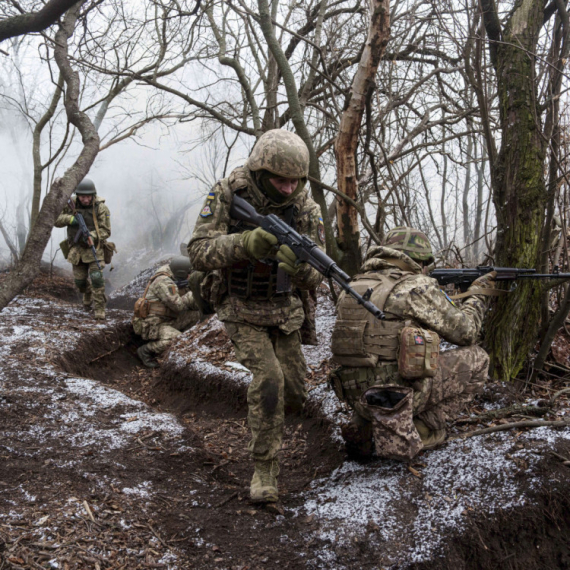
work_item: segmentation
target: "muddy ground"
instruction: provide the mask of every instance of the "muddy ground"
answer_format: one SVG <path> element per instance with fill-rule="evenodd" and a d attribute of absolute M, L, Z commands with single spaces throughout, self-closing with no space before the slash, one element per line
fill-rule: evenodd
<path fill-rule="evenodd" d="M 326 343 L 334 317 L 331 305 L 324 303 L 319 315 L 322 347 L 307 350 L 310 396 L 306 416 L 289 418 L 281 457 L 280 506 L 264 508 L 249 503 L 248 490 L 252 467 L 245 451 L 248 440 L 245 398 L 250 373 L 237 365 L 221 324 L 213 317 L 182 336 L 164 359 L 160 370 L 144 370 L 135 355 L 138 340 L 132 336 L 126 310 L 110 310 L 106 324 L 98 324 L 79 307 L 71 282 L 63 276 L 43 276 L 0 315 L 0 535 L 0 568 L 121 569 L 158 568 L 218 568 L 222 569 L 295 568 L 504 568 L 509 569 L 570 568 L 570 455 L 570 428 L 515 429 L 476 437 L 454 439 L 437 450 L 422 453 L 412 465 L 376 460 L 362 465 L 346 459 L 337 431 L 347 412 L 324 386 L 328 367 Z M 501 417 L 497 411 L 519 404 L 548 410 L 527 418 L 559 421 L 569 418 L 567 394 L 561 394 L 550 407 L 548 398 L 570 384 L 566 379 L 546 378 L 521 390 L 493 384 L 450 430 L 452 438 L 488 425 L 517 421 L 532 411 Z"/>

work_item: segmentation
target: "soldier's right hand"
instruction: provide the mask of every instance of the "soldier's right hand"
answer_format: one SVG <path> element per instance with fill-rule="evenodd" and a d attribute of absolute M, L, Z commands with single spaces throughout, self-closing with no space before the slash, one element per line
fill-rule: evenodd
<path fill-rule="evenodd" d="M 256 259 L 262 259 L 268 256 L 272 251 L 278 242 L 277 238 L 270 233 L 260 228 L 256 228 L 255 230 L 242 232 L 242 244 L 247 255 Z"/>

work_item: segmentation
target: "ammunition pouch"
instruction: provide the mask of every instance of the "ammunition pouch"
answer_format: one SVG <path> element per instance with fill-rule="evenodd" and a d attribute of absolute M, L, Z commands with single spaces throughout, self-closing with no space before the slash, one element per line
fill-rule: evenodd
<path fill-rule="evenodd" d="M 103 253 L 104 259 L 105 264 L 110 264 L 112 260 L 113 255 L 118 252 L 116 246 L 114 242 L 105 241 L 102 245 L 103 249 Z"/>
<path fill-rule="evenodd" d="M 228 292 L 230 296 L 248 300 L 261 301 L 268 300 L 276 295 L 277 285 L 277 262 L 266 263 L 261 261 L 254 263 L 246 260 L 236 264 L 226 271 Z"/>
<path fill-rule="evenodd" d="M 440 339 L 438 334 L 432 331 L 426 330 L 419 327 L 407 326 L 400 330 L 399 339 L 398 369 L 400 374 L 404 379 L 411 380 L 435 376 L 439 362 L 439 349 Z"/>
<path fill-rule="evenodd" d="M 405 461 L 413 459 L 423 447 L 419 434 L 413 422 L 413 388 L 396 385 L 372 386 L 361 395 L 360 403 L 372 418 L 373 430 L 376 454 L 381 457 Z"/>

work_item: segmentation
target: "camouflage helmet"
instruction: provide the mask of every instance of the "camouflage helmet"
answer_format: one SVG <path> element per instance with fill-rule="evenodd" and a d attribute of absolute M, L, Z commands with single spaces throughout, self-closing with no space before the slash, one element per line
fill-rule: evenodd
<path fill-rule="evenodd" d="M 177 280 L 186 280 L 192 268 L 192 266 L 189 258 L 185 256 L 180 255 L 172 258 L 169 265 L 170 269 Z"/>
<path fill-rule="evenodd" d="M 257 141 L 245 165 L 253 172 L 264 170 L 285 178 L 307 178 L 309 170 L 309 151 L 306 145 L 300 137 L 294 133 L 281 129 L 276 129 L 265 132 Z"/>
<path fill-rule="evenodd" d="M 78 185 L 75 191 L 76 195 L 96 195 L 96 188 L 94 182 L 88 178 L 84 178 Z"/>
<path fill-rule="evenodd" d="M 402 251 L 411 258 L 416 261 L 423 261 L 429 263 L 433 263 L 434 259 L 431 245 L 426 235 L 421 230 L 403 226 L 391 229 L 386 235 L 384 245 L 392 249 Z"/>

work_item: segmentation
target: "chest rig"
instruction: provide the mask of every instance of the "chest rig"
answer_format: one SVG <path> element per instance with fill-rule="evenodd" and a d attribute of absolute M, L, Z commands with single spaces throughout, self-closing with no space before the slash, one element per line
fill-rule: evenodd
<path fill-rule="evenodd" d="M 99 208 L 99 203 L 95 203 L 95 200 L 89 207 L 83 207 L 78 199 L 75 206 L 77 213 L 82 215 L 89 231 L 97 231 L 97 227 L 95 221 Z M 67 226 L 67 237 L 70 242 L 74 241 L 76 233 L 79 231 L 78 226 Z M 78 243 L 83 244 L 80 240 Z"/>
<path fill-rule="evenodd" d="M 278 261 L 273 259 L 253 261 L 246 260 L 242 261 L 225 270 L 229 295 L 237 298 L 256 301 L 262 301 L 269 300 L 275 297 L 288 297 L 291 293 L 289 277 L 278 269 Z M 297 205 L 290 205 L 277 215 L 296 231 L 296 221 L 299 211 Z M 257 227 L 238 220 L 230 219 L 228 234 L 242 233 L 249 230 L 253 230 Z M 285 292 L 277 293 L 279 283 L 279 290 Z"/>
<path fill-rule="evenodd" d="M 386 320 L 378 320 L 359 304 L 350 296 L 343 292 L 340 297 L 337 308 L 338 315 L 332 337 L 332 345 L 333 359 L 336 363 L 346 366 L 356 367 L 360 366 L 375 367 L 379 361 L 394 361 L 398 360 L 399 337 L 400 331 L 412 322 L 386 313 Z M 370 299 L 382 311 L 388 297 L 396 286 L 410 277 L 413 273 L 395 269 L 386 273 L 371 273 L 356 276 L 350 284 L 361 296 L 370 288 L 372 292 Z"/>

